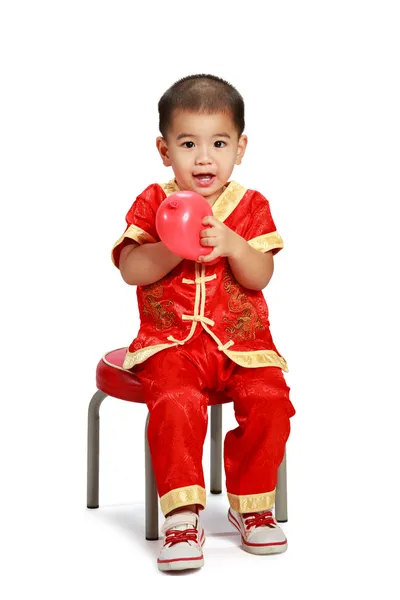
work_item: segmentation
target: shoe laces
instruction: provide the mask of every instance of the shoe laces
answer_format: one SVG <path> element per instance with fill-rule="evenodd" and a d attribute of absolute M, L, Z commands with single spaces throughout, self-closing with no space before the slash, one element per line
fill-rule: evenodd
<path fill-rule="evenodd" d="M 276 523 L 271 511 L 261 511 L 263 512 L 248 513 L 243 515 L 243 519 L 246 529 L 248 530 L 253 527 L 268 527 L 272 528 L 276 527 Z"/>
<path fill-rule="evenodd" d="M 170 544 L 171 546 L 178 543 L 193 541 L 193 542 L 197 542 L 198 531 L 193 528 L 182 530 L 174 530 L 172 529 L 167 531 L 165 537 L 165 541 L 164 545 Z"/>

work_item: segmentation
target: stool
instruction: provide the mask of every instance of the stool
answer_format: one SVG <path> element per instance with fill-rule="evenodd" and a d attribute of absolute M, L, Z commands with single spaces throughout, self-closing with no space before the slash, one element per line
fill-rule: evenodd
<path fill-rule="evenodd" d="M 122 369 L 127 348 L 121 348 L 107 353 L 98 363 L 96 373 L 96 382 L 98 390 L 91 399 L 88 411 L 87 481 L 87 507 L 92 509 L 99 508 L 99 443 L 100 423 L 99 412 L 102 401 L 108 396 L 132 402 L 145 403 L 141 391 L 141 384 L 132 372 Z M 222 404 L 233 401 L 222 392 L 210 391 L 209 395 L 211 438 L 210 469 L 210 490 L 214 495 L 222 492 Z M 147 432 L 149 417 L 148 413 L 145 426 L 145 536 L 147 540 L 157 540 L 159 536 L 158 525 L 158 496 L 151 459 L 147 436 Z M 287 522 L 287 497 L 286 452 L 279 468 L 275 504 L 275 517 L 278 522 Z"/>

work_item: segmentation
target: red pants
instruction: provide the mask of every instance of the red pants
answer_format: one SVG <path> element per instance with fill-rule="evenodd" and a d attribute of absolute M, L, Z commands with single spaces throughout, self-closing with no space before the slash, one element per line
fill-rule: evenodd
<path fill-rule="evenodd" d="M 233 509 L 243 513 L 265 510 L 274 506 L 278 468 L 284 457 L 285 445 L 290 433 L 290 419 L 296 412 L 289 398 L 290 389 L 286 383 L 281 369 L 277 367 L 246 368 L 236 364 L 222 352 L 218 350 L 214 341 L 205 331 L 196 338 L 186 343 L 160 351 L 134 367 L 133 371 L 141 383 L 144 397 L 150 413 L 148 439 L 161 507 L 164 516 L 177 507 L 193 504 L 205 506 L 206 496 L 202 462 L 203 446 L 207 428 L 208 410 L 208 398 L 207 389 L 221 390 L 232 399 L 238 427 L 227 433 L 224 443 L 224 462 L 229 502 Z"/>

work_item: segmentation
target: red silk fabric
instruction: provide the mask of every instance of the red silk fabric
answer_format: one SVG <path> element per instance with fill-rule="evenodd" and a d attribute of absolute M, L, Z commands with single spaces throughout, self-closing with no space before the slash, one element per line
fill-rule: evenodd
<path fill-rule="evenodd" d="M 217 264 L 205 267 L 205 276 L 216 274 L 216 278 L 206 283 L 206 299 L 204 316 L 216 322 L 211 328 L 223 345 L 232 340 L 235 344 L 228 349 L 233 351 L 244 352 L 271 350 L 280 355 L 273 341 L 269 327 L 269 310 L 262 291 L 247 289 L 240 285 L 233 275 L 227 258 L 223 257 Z M 193 315 L 197 286 L 181 282 L 184 278 L 194 280 L 196 262 L 185 259 L 160 280 L 150 285 L 137 286 L 137 299 L 140 317 L 140 327 L 137 335 L 129 346 L 129 352 L 133 353 L 147 347 L 170 342 L 166 339 L 170 336 L 182 341 L 188 336 L 192 326 L 192 321 L 182 319 L 182 315 Z M 268 200 L 257 191 L 247 190 L 240 201 L 223 222 L 247 241 L 276 231 Z M 126 215 L 126 230 L 131 226 L 136 227 L 150 235 L 156 242 L 160 242 L 155 225 L 155 216 L 159 205 L 167 196 L 159 184 L 151 184 L 143 193 L 139 195 Z M 121 249 L 131 240 L 125 239 L 117 244 L 113 250 L 113 260 L 118 267 Z M 192 337 L 197 337 L 204 330 L 199 322 Z M 281 248 L 275 248 L 271 251 L 276 254 Z M 198 264 L 199 273 L 202 265 Z"/>
<path fill-rule="evenodd" d="M 203 446 L 207 428 L 208 389 L 222 391 L 233 400 L 238 427 L 227 433 L 224 445 L 224 458 L 227 492 L 237 495 L 251 495 L 272 491 L 276 488 L 278 468 L 283 459 L 286 444 L 290 431 L 290 419 L 296 412 L 289 398 L 290 389 L 286 384 L 281 368 L 265 367 L 250 369 L 237 365 L 217 350 L 213 340 L 204 332 L 183 346 L 172 347 L 154 355 L 132 369 L 142 386 L 142 393 L 150 412 L 148 438 L 159 496 L 181 487 L 196 485 L 205 488 L 202 460 Z"/>

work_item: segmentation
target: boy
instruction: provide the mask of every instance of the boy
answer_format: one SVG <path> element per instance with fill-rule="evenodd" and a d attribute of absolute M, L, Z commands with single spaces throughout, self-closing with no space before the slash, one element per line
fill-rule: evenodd
<path fill-rule="evenodd" d="M 287 540 L 272 514 L 278 470 L 290 431 L 290 419 L 295 413 L 282 370 L 287 371 L 286 362 L 276 349 L 269 330 L 268 309 L 262 292 L 273 275 L 273 256 L 284 246 L 270 213 L 268 201 L 260 194 L 229 180 L 234 167 L 241 163 L 247 144 L 244 128 L 244 103 L 242 97 L 228 82 L 211 75 L 195 75 L 180 79 L 159 100 L 160 133 L 156 145 L 164 165 L 172 167 L 175 178 L 167 184 L 151 184 L 134 202 L 126 217 L 127 228 L 113 248 L 113 260 L 126 283 L 136 286 L 141 323 L 139 333 L 130 346 L 123 367 L 132 370 L 141 382 L 144 397 L 150 413 L 148 437 L 161 508 L 166 518 L 162 530 L 165 535 L 157 565 L 162 571 L 201 567 L 204 563 L 202 548 L 205 538 L 198 512 L 205 507 L 206 496 L 202 464 L 203 445 L 207 427 L 207 389 L 222 391 L 233 400 L 238 427 L 227 433 L 224 444 L 224 461 L 229 504 L 228 520 L 241 532 L 242 547 L 252 554 L 266 554 L 286 551 Z M 155 227 L 155 216 L 159 205 L 168 195 L 179 190 L 193 190 L 203 195 L 213 208 L 213 216 L 204 217 L 200 239 L 205 248 L 214 248 L 210 254 L 192 262 L 170 252 L 160 240 Z M 206 264 L 219 257 L 213 265 Z"/>

